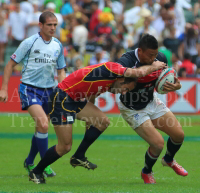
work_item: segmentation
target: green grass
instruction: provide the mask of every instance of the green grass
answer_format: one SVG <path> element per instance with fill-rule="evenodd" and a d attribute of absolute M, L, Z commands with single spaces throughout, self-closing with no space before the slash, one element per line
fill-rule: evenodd
<path fill-rule="evenodd" d="M 102 193 L 120 193 L 124 192 L 128 193 L 132 192 L 137 193 L 193 193 L 200 192 L 199 173 L 200 175 L 200 166 L 199 162 L 200 158 L 199 150 L 200 140 L 200 122 L 198 116 L 182 116 L 178 116 L 183 126 L 186 138 L 185 142 L 179 152 L 176 156 L 176 160 L 188 170 L 189 174 L 187 177 L 182 177 L 175 174 L 170 168 L 162 167 L 160 161 L 166 150 L 164 149 L 158 161 L 154 167 L 154 172 L 157 183 L 156 185 L 145 185 L 139 176 L 144 163 L 144 154 L 149 146 L 138 137 L 134 131 L 125 123 L 121 117 L 117 116 L 110 116 L 111 121 L 111 125 L 105 132 L 100 139 L 95 142 L 90 148 L 87 153 L 89 160 L 97 164 L 98 168 L 93 171 L 89 171 L 83 168 L 73 168 L 69 163 L 69 159 L 79 145 L 84 133 L 84 123 L 76 121 L 74 128 L 73 135 L 74 140 L 71 152 L 52 164 L 52 167 L 57 174 L 55 178 L 47 178 L 47 184 L 42 185 L 38 185 L 28 181 L 28 176 L 23 166 L 23 162 L 29 152 L 31 135 L 34 131 L 34 124 L 28 115 L 19 115 L 12 118 L 6 114 L 0 116 L 0 192 L 60 192 L 67 193 L 72 192 L 89 193 L 93 192 Z M 52 125 L 49 131 L 49 147 L 57 143 L 56 137 L 53 130 Z M 36 164 L 40 159 L 38 155 Z M 167 135 L 163 135 L 167 140 Z"/>

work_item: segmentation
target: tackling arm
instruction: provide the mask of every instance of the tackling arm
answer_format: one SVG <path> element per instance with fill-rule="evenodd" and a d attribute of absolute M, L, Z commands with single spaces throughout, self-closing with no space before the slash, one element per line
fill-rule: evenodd
<path fill-rule="evenodd" d="M 156 61 L 151 64 L 153 65 L 147 65 L 137 68 L 131 69 L 133 68 L 128 68 L 125 73 L 124 75 L 125 77 L 129 77 L 138 78 L 143 77 L 147 75 L 152 73 L 152 72 L 166 67 L 166 64 L 164 62 Z"/>

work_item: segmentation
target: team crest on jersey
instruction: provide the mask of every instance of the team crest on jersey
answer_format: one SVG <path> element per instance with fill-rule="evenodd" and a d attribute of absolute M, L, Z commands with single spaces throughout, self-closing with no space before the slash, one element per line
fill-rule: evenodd
<path fill-rule="evenodd" d="M 10 57 L 13 59 L 17 58 L 16 57 L 16 54 L 14 54 Z"/>
<path fill-rule="evenodd" d="M 40 52 L 40 50 L 39 49 L 35 49 L 34 52 L 35 53 L 39 54 Z"/>
<path fill-rule="evenodd" d="M 54 54 L 55 57 L 58 57 L 59 53 L 59 51 L 57 49 Z"/>

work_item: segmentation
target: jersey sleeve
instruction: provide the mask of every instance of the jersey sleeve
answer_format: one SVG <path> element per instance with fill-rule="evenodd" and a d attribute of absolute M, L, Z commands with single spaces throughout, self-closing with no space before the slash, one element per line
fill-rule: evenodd
<path fill-rule="evenodd" d="M 135 65 L 136 61 L 134 59 L 133 54 L 134 56 L 134 51 L 129 51 L 131 52 L 127 52 L 121 56 L 117 62 L 122 65 L 122 66 L 131 68 Z"/>
<path fill-rule="evenodd" d="M 125 72 L 127 69 L 128 68 L 123 67 L 121 64 L 112 62 L 108 62 L 106 63 L 105 64 L 105 65 L 107 69 L 110 73 L 112 73 L 113 76 L 118 77 L 123 77 Z"/>
<path fill-rule="evenodd" d="M 30 51 L 33 44 L 35 40 L 29 39 L 25 39 L 25 40 L 21 42 L 21 43 L 17 49 L 14 53 L 13 55 L 12 53 L 11 59 L 17 63 L 20 63 Z"/>
<path fill-rule="evenodd" d="M 61 43 L 56 39 L 60 47 L 60 53 L 57 60 L 57 70 L 61 69 L 66 67 L 66 62 L 65 61 L 63 47 Z"/>

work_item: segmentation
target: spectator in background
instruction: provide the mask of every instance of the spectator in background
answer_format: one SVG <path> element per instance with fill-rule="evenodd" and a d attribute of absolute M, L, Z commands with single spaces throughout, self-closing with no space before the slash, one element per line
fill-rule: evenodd
<path fill-rule="evenodd" d="M 103 51 L 102 47 L 98 46 L 97 46 L 95 50 L 95 55 L 92 56 L 90 60 L 89 65 L 93 65 L 107 62 L 109 61 L 109 56 L 105 53 L 107 52 Z"/>
<path fill-rule="evenodd" d="M 67 68 L 68 66 L 67 70 L 68 68 L 67 73 L 68 75 L 73 72 L 84 67 L 83 62 L 83 57 L 79 52 L 79 46 L 74 44 L 74 45 L 71 46 L 69 56 L 68 54 L 67 61 Z"/>
<path fill-rule="evenodd" d="M 176 35 L 175 35 L 177 38 L 184 33 L 185 29 L 185 24 L 186 24 L 184 15 L 183 8 L 179 6 L 178 5 L 176 1 L 177 0 L 170 0 L 171 5 L 170 10 L 173 10 L 175 15 L 175 22 L 174 26 L 176 30 Z"/>
<path fill-rule="evenodd" d="M 92 34 L 93 34 L 96 27 L 100 22 L 99 19 L 99 15 L 101 12 L 100 8 L 99 10 L 98 7 L 98 1 L 94 1 L 94 0 L 91 2 L 91 14 L 92 12 L 91 17 L 89 23 L 89 30 L 92 36 Z"/>
<path fill-rule="evenodd" d="M 28 16 L 34 12 L 34 9 L 32 5 L 32 1 L 30 2 L 26 0 L 25 1 L 21 1 L 20 4 L 20 10 L 26 13 L 27 15 Z"/>
<path fill-rule="evenodd" d="M 180 53 L 180 47 L 181 43 L 180 40 L 175 37 L 176 30 L 175 27 L 171 26 L 170 29 L 170 35 L 169 37 L 164 39 L 163 41 L 163 45 L 173 53 L 177 54 Z"/>
<path fill-rule="evenodd" d="M 27 19 L 27 32 L 26 36 L 27 38 L 39 32 L 40 30 L 38 23 L 40 15 L 41 15 L 41 12 L 37 11 L 39 10 L 39 0 L 33 0 L 32 3 L 34 11 L 33 13 L 30 13 Z"/>
<path fill-rule="evenodd" d="M 7 37 L 8 28 L 8 24 L 6 18 L 6 14 L 2 8 L 0 6 L 0 67 L 3 67 L 4 65 L 4 53 L 7 41 L 8 41 L 8 35 Z"/>
<path fill-rule="evenodd" d="M 135 35 L 134 36 L 134 42 L 137 43 L 139 42 L 140 36 L 142 34 L 148 34 L 152 35 L 158 39 L 158 34 L 155 29 L 151 26 L 151 23 L 153 19 L 151 16 L 146 16 L 148 17 L 144 17 L 144 23 L 142 27 L 138 28 Z"/>
<path fill-rule="evenodd" d="M 82 17 L 82 13 L 80 12 L 76 12 L 75 17 L 73 17 L 71 22 L 72 28 L 72 42 L 80 47 L 79 50 L 79 52 L 83 55 L 85 53 L 87 40 L 88 40 L 88 32 L 87 28 L 83 25 Z"/>
<path fill-rule="evenodd" d="M 178 74 L 179 77 L 186 78 L 187 77 L 186 68 L 180 68 Z"/>
<path fill-rule="evenodd" d="M 74 12 L 73 8 L 74 0 L 67 0 L 63 1 L 65 2 L 61 9 L 61 13 L 63 17 L 64 20 L 69 19 L 69 18 L 72 14 Z"/>
<path fill-rule="evenodd" d="M 61 8 L 63 4 L 62 0 L 45 0 L 44 2 L 44 6 L 47 7 L 47 4 L 52 3 L 54 3 L 55 6 L 54 11 L 56 13 L 60 13 L 61 9 Z"/>
<path fill-rule="evenodd" d="M 155 2 L 155 0 L 146 0 L 146 3 L 144 3 L 143 7 L 150 10 L 152 14 L 152 15 L 154 18 L 154 19 L 158 17 L 159 16 L 160 8 L 161 10 L 161 5 L 160 4 Z"/>
<path fill-rule="evenodd" d="M 185 35 L 183 44 L 181 46 L 181 54 L 183 55 L 185 53 L 189 53 L 192 58 L 191 59 L 194 64 L 196 61 L 196 59 L 198 55 L 198 46 L 199 48 L 198 38 L 197 34 L 196 34 L 194 29 L 192 25 L 193 24 L 187 24 L 186 27 L 186 33 Z"/>
<path fill-rule="evenodd" d="M 26 35 L 26 31 L 27 17 L 26 13 L 20 10 L 20 4 L 18 3 L 20 1 L 16 1 L 18 2 L 13 5 L 15 5 L 15 11 L 11 12 L 9 16 L 9 27 L 10 25 L 9 33 L 9 37 L 12 41 L 12 45 L 16 47 L 25 39 Z"/>
<path fill-rule="evenodd" d="M 189 53 L 185 53 L 184 55 L 184 59 L 181 66 L 179 67 L 181 68 L 185 68 L 186 70 L 186 75 L 189 77 L 194 77 L 195 75 L 196 70 L 196 66 L 195 64 L 191 62 L 191 57 Z"/>
<path fill-rule="evenodd" d="M 95 34 L 98 39 L 98 44 L 106 45 L 108 43 L 108 39 L 110 39 L 114 42 L 117 43 L 119 41 L 117 37 L 116 36 L 116 28 L 111 23 L 112 20 L 113 22 L 114 17 L 112 13 L 111 12 L 110 8 L 106 7 L 99 15 L 100 24 L 96 26 L 95 30 Z"/>
<path fill-rule="evenodd" d="M 118 62 L 119 58 L 125 53 L 125 50 L 123 46 L 119 44 L 115 46 L 114 46 L 113 50 L 114 48 L 113 53 L 114 51 L 113 55 L 112 59 L 113 57 L 112 61 L 114 62 Z"/>
<path fill-rule="evenodd" d="M 182 64 L 182 62 L 181 62 L 179 57 L 178 54 L 174 54 L 173 52 L 171 60 L 172 62 L 173 67 L 176 71 L 178 73 L 180 69 L 180 67 Z"/>

